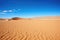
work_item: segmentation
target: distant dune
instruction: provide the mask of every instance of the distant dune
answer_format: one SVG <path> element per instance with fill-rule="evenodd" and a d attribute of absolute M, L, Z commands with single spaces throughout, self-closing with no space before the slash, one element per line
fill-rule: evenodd
<path fill-rule="evenodd" d="M 36 18 L 38 17 L 34 18 L 25 18 L 27 19 L 23 18 L 18 18 L 14 17 L 16 18 L 6 19 L 0 19 L 0 40 L 60 40 L 60 17 L 40 17 Z M 45 19 L 49 19 L 50 20 L 45 20 Z M 52 19 L 54 20 L 51 20 Z M 57 19 L 57 20 L 56 21 L 56 19 Z"/>
<path fill-rule="evenodd" d="M 42 19 L 45 20 L 43 19 L 50 20 L 60 20 L 60 16 L 46 16 L 42 17 L 36 17 L 32 19 Z"/>

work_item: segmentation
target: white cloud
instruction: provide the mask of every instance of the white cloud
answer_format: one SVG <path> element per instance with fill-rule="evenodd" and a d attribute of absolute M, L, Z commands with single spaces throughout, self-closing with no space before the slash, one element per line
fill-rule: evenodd
<path fill-rule="evenodd" d="M 1 11 L 4 13 L 9 12 L 6 10 Z"/>
<path fill-rule="evenodd" d="M 13 10 L 8 10 L 8 12 L 13 12 Z"/>
<path fill-rule="evenodd" d="M 22 9 L 13 9 L 11 10 L 0 10 L 0 14 L 3 14 L 15 12 L 18 12 Z"/>
<path fill-rule="evenodd" d="M 13 10 L 4 10 L 1 12 L 5 13 L 9 12 L 13 12 Z"/>

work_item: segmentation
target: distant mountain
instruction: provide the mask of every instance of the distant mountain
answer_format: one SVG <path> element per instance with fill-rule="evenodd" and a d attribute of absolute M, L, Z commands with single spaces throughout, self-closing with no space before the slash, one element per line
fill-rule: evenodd
<path fill-rule="evenodd" d="M 18 20 L 23 19 L 18 17 L 14 17 L 10 19 L 14 20 Z"/>

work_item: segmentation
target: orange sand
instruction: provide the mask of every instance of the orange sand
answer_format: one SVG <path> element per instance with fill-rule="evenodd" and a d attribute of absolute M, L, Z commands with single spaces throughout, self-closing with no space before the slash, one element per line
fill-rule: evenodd
<path fill-rule="evenodd" d="M 35 19 L 22 19 L 20 20 L 14 20 L 8 21 L 4 20 L 0 20 L 0 40 L 60 40 L 60 20 L 57 20 L 53 19 L 55 20 L 50 20 L 49 18 L 49 20 Z M 44 17 L 44 19 L 45 19 L 45 18 Z"/>

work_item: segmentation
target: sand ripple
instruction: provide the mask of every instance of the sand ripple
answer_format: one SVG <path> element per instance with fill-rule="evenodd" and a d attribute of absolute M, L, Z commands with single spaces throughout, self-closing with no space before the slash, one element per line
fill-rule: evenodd
<path fill-rule="evenodd" d="M 60 40 L 59 36 L 60 38 L 60 35 L 59 34 L 54 32 L 47 33 L 37 32 L 33 32 L 35 33 L 31 32 L 30 33 L 28 32 L 22 32 L 24 33 L 20 32 L 14 32 L 16 33 L 12 32 L 14 33 L 8 32 L 1 32 L 0 35 L 0 40 Z"/>

